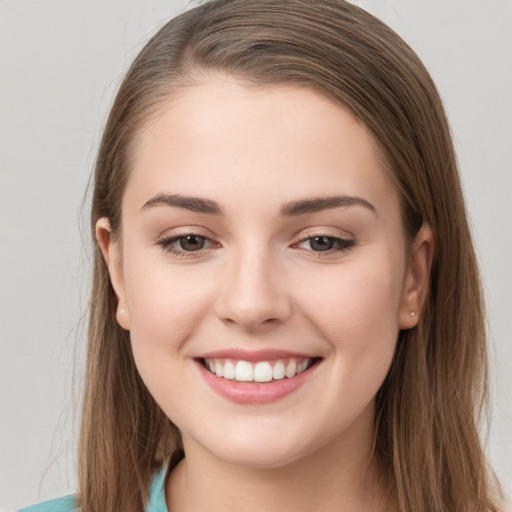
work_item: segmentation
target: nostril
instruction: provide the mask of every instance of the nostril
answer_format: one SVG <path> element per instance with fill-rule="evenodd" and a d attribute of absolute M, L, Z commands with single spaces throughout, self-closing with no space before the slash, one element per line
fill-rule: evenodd
<path fill-rule="evenodd" d="M 234 315 L 224 318 L 224 322 L 231 325 L 236 325 L 246 331 L 251 332 L 275 326 L 281 322 L 281 320 L 275 317 L 269 318 L 265 318 L 261 316 L 248 314 L 249 313 L 242 313 L 244 314 Z"/>

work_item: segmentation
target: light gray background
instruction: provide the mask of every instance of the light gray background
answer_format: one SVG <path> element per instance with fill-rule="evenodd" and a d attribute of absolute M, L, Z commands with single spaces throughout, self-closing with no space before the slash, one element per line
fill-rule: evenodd
<path fill-rule="evenodd" d="M 78 399 L 85 327 L 79 322 L 86 308 L 89 273 L 88 245 L 80 233 L 80 225 L 87 241 L 87 208 L 81 213 L 82 200 L 106 113 L 124 71 L 149 35 L 164 21 L 194 2 L 153 0 L 0 0 L 0 512 L 75 490 L 74 459 Z M 509 339 L 512 331 L 512 171 L 512 0 L 363 0 L 355 2 L 387 21 L 412 45 L 431 71 L 445 101 L 451 122 L 486 289 L 492 345 L 494 406 L 488 444 L 490 457 L 508 490 L 512 490 L 512 346 Z"/>

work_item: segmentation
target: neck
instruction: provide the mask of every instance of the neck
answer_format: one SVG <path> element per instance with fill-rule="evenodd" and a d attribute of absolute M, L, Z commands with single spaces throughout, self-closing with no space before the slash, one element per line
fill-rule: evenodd
<path fill-rule="evenodd" d="M 172 472 L 166 486 L 167 503 L 169 512 L 233 512 L 243 510 L 247 512 L 294 512 L 298 510 L 330 512 L 383 511 L 391 510 L 387 494 L 388 485 L 386 474 L 372 453 L 373 428 L 363 429 L 359 423 L 352 431 L 345 431 L 344 435 L 311 454 L 276 468 L 251 468 L 234 465 L 220 459 L 184 437 L 185 457 Z"/>

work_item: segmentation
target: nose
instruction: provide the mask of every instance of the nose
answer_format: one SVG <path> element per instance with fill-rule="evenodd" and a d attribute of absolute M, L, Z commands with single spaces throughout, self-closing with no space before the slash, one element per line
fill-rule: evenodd
<path fill-rule="evenodd" d="M 288 288 L 283 274 L 278 267 L 269 250 L 251 250 L 247 248 L 235 254 L 230 262 L 226 261 L 226 267 L 222 276 L 219 276 L 220 288 L 216 303 L 216 314 L 224 323 L 235 325 L 248 332 L 260 331 L 283 322 L 289 317 L 292 309 Z"/>

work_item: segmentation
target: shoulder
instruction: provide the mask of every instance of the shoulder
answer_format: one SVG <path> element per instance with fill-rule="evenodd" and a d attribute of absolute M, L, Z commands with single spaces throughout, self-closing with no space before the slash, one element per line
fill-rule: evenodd
<path fill-rule="evenodd" d="M 69 495 L 63 497 L 40 503 L 21 509 L 16 512 L 73 512 L 79 510 L 76 505 L 76 499 L 75 495 Z"/>

